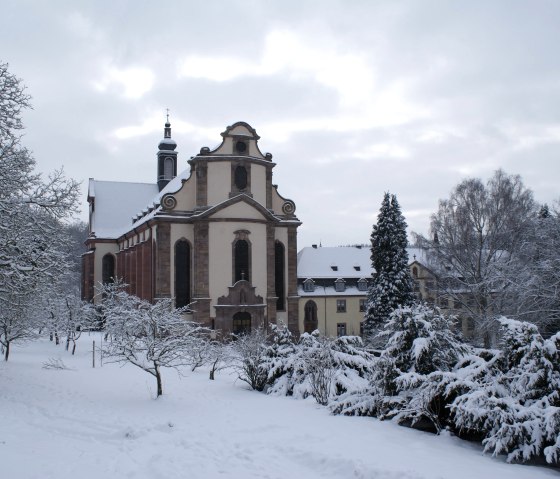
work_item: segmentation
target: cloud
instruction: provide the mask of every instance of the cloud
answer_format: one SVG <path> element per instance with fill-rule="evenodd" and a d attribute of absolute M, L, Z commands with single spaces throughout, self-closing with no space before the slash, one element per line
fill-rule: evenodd
<path fill-rule="evenodd" d="M 93 83 L 96 90 L 102 92 L 106 92 L 116 85 L 119 87 L 120 92 L 125 98 L 132 99 L 140 99 L 153 88 L 155 77 L 154 73 L 148 68 L 144 67 L 132 67 L 121 69 L 113 68 L 107 68 L 102 78 Z"/>
<path fill-rule="evenodd" d="M 342 52 L 333 47 L 313 45 L 309 39 L 289 30 L 274 30 L 266 36 L 261 57 L 253 61 L 247 60 L 242 53 L 238 56 L 210 56 L 190 55 L 178 63 L 179 76 L 190 78 L 202 78 L 217 82 L 225 82 L 244 77 L 266 77 L 276 75 L 285 75 L 293 80 L 310 79 L 322 85 L 332 88 L 338 93 L 340 101 L 343 105 L 354 105 L 359 104 L 371 96 L 374 85 L 374 73 L 366 58 L 359 54 Z"/>

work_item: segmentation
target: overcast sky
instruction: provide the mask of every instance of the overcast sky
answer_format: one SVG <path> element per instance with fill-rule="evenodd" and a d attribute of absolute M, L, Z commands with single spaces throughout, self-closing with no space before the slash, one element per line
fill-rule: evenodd
<path fill-rule="evenodd" d="M 32 149 L 41 172 L 64 166 L 66 174 L 82 182 L 84 220 L 87 212 L 87 178 L 155 183 L 157 145 L 162 135 L 166 108 L 170 108 L 173 136 L 178 144 L 180 169 L 188 168 L 187 160 L 204 146 L 216 147 L 226 126 L 242 119 L 258 130 L 261 151 L 272 153 L 276 164 L 273 181 L 282 195 L 295 201 L 300 220 L 299 247 L 317 243 L 332 245 L 367 242 L 385 190 L 397 195 L 411 231 L 427 233 L 430 215 L 456 184 L 466 177 L 488 178 L 498 167 L 521 176 L 538 201 L 552 203 L 560 197 L 560 2 L 555 0 L 497 1 L 330 1 L 240 1 L 48 1 L 3 0 L 0 17 L 0 61 L 10 63 L 10 71 L 25 81 L 35 109 L 25 114 L 26 145 Z"/>

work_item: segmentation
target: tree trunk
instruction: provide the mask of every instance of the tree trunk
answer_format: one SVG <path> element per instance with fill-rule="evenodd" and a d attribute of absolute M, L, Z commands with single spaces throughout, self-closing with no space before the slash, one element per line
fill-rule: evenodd
<path fill-rule="evenodd" d="M 209 378 L 210 380 L 214 380 L 214 369 L 211 369 L 209 374 Z"/>
<path fill-rule="evenodd" d="M 155 369 L 155 373 L 157 384 L 157 397 L 161 396 L 163 394 L 162 389 L 162 383 L 161 374 L 158 366 L 156 366 Z"/>
<path fill-rule="evenodd" d="M 10 349 L 10 343 L 11 342 L 7 341 L 5 346 L 4 357 L 5 361 L 8 361 Z"/>
<path fill-rule="evenodd" d="M 72 355 L 76 354 L 75 353 L 76 347 L 76 343 L 75 341 L 73 342 Z"/>

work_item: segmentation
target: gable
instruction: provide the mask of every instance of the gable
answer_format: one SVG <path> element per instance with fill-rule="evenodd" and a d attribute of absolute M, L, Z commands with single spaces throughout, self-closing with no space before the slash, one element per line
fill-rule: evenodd
<path fill-rule="evenodd" d="M 244 201 L 240 201 L 220 209 L 209 215 L 210 218 L 239 219 L 266 220 L 265 216 L 254 206 L 249 204 Z"/>

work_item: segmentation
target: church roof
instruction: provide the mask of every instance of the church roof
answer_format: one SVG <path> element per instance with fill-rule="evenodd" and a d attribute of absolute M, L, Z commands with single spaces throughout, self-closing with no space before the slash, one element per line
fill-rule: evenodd
<path fill-rule="evenodd" d="M 124 230 L 128 230 L 132 224 L 132 218 L 143 205 L 147 205 L 152 199 L 158 195 L 158 189 L 157 184 L 105 181 L 89 179 L 88 200 L 95 202 L 91 220 L 91 231 L 98 238 L 117 238 Z"/>
<path fill-rule="evenodd" d="M 298 252 L 297 271 L 299 279 L 314 278 L 353 278 L 357 279 L 370 277 L 373 271 L 370 258 L 371 252 L 369 247 L 365 246 L 346 246 L 342 247 L 305 247 Z M 425 260 L 423 250 L 416 248 L 407 248 L 409 259 L 409 264 L 415 261 L 425 264 Z"/>

